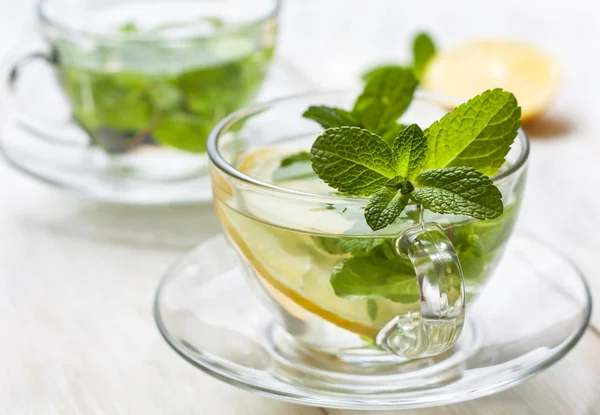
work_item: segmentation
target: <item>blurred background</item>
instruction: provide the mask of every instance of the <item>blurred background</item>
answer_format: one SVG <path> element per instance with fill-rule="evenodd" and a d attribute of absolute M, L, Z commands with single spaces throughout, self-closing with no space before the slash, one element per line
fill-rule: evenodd
<path fill-rule="evenodd" d="M 215 413 L 277 413 L 320 414 L 319 410 L 303 409 L 238 392 L 197 372 L 163 345 L 150 316 L 151 299 L 162 271 L 184 252 L 220 231 L 211 205 L 168 206 L 140 208 L 95 202 L 45 186 L 26 177 L 2 163 L 0 167 L 0 334 L 0 355 L 0 414 L 101 413 L 209 413 L 191 409 L 213 405 Z M 428 31 L 442 50 L 478 38 L 509 39 L 529 43 L 556 58 L 562 75 L 556 96 L 546 112 L 525 127 L 532 141 L 529 178 L 517 232 L 532 235 L 567 253 L 584 272 L 597 296 L 600 292 L 595 256 L 600 243 L 600 233 L 595 229 L 600 220 L 600 81 L 598 70 L 600 55 L 600 4 L 591 0 L 506 0 L 501 2 L 422 0 L 414 3 L 391 0 L 285 0 L 274 62 L 258 99 L 263 100 L 305 91 L 341 89 L 360 86 L 360 75 L 375 64 L 411 61 L 411 39 L 417 31 Z M 596 329 L 596 334 L 585 336 L 581 346 L 540 381 L 483 401 L 491 413 L 600 414 L 600 361 L 594 352 L 600 345 Z M 35 31 L 34 0 L 0 0 L 0 59 L 5 63 L 40 36 Z M 575 372 L 578 389 L 558 397 L 565 376 Z M 594 328 L 600 326 L 600 311 L 596 308 L 592 321 Z M 472 413 L 466 403 L 456 413 Z M 61 308 L 53 307 L 55 298 L 60 298 Z"/>

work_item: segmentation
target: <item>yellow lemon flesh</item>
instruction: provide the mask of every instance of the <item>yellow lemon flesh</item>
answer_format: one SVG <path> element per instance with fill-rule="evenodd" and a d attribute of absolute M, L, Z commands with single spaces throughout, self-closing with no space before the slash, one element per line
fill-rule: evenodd
<path fill-rule="evenodd" d="M 559 77 L 557 64 L 549 56 L 535 48 L 521 43 L 508 41 L 479 40 L 467 43 L 453 49 L 439 52 L 427 66 L 422 82 L 424 88 L 439 93 L 464 99 L 468 99 L 488 89 L 501 88 L 514 94 L 522 109 L 522 120 L 526 121 L 541 113 L 549 104 L 558 87 Z"/>

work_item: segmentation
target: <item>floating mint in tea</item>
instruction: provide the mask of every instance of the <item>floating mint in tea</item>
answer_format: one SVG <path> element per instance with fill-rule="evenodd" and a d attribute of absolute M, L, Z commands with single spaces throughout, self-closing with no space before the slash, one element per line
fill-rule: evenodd
<path fill-rule="evenodd" d="M 314 142 L 310 155 L 313 170 L 325 183 L 341 192 L 357 196 L 372 196 L 365 210 L 366 223 L 374 230 L 380 230 L 393 223 L 411 200 L 436 213 L 465 215 L 480 219 L 494 219 L 503 212 L 502 195 L 485 172 L 497 172 L 516 135 L 520 122 L 520 110 L 513 95 L 498 89 L 487 91 L 458 107 L 424 132 L 415 124 L 408 126 L 398 133 L 391 147 L 379 135 L 359 127 L 338 127 L 326 129 Z"/>
<path fill-rule="evenodd" d="M 428 151 L 425 169 L 456 166 L 470 166 L 489 176 L 496 174 L 504 163 L 507 154 L 521 124 L 521 110 L 513 94 L 499 89 L 495 89 L 484 92 L 458 107 L 438 121 L 432 124 L 425 132 L 428 142 Z"/>
<path fill-rule="evenodd" d="M 280 167 L 275 170 L 271 179 L 275 182 L 294 180 L 299 180 L 309 178 L 314 178 L 315 174 L 310 163 L 310 153 L 303 151 L 281 159 Z"/>
<path fill-rule="evenodd" d="M 378 238 L 334 238 L 314 236 L 312 238 L 319 248 L 330 254 L 339 255 L 350 253 L 354 256 L 364 256 L 370 254 L 372 250 L 382 244 L 386 240 Z"/>
<path fill-rule="evenodd" d="M 75 51 L 68 61 L 58 67 L 75 119 L 90 136 L 92 142 L 110 152 L 126 152 L 141 143 L 154 144 L 158 143 L 190 152 L 204 152 L 208 133 L 220 119 L 250 102 L 257 91 L 273 53 L 273 47 L 256 48 L 255 33 L 240 32 L 223 39 L 204 39 L 199 43 L 186 43 L 186 49 L 166 47 L 164 42 L 132 42 L 126 34 L 151 33 L 156 36 L 156 31 L 168 28 L 138 28 L 134 23 L 126 23 L 116 30 L 123 34 L 121 43 L 115 44 L 113 53 L 115 57 L 107 67 L 100 47 L 91 51 Z M 203 17 L 186 22 L 174 22 L 170 28 L 197 25 L 218 28 L 224 24 L 220 19 Z M 122 145 L 103 146 L 107 142 L 113 142 L 121 135 Z M 144 140 L 129 140 L 130 137 L 142 137 Z"/>
<path fill-rule="evenodd" d="M 303 151 L 296 154 L 286 157 L 281 160 L 281 167 L 286 167 L 294 163 L 301 162 L 306 162 L 310 161 L 310 153 L 306 151 Z"/>
<path fill-rule="evenodd" d="M 335 267 L 330 278 L 330 282 L 335 294 L 339 297 L 351 299 L 371 299 L 386 298 L 392 301 L 402 303 L 411 303 L 417 301 L 419 297 L 419 291 L 411 262 L 394 259 L 386 259 L 376 256 L 368 256 L 366 257 L 354 257 L 340 261 Z"/>
<path fill-rule="evenodd" d="M 489 178 L 482 173 L 470 167 L 452 167 L 448 168 L 430 170 L 422 172 L 418 175 L 414 183 L 417 188 L 409 195 L 412 200 L 435 212 L 445 214 L 445 213 L 466 215 L 479 219 L 492 219 L 501 215 L 503 211 L 502 196 L 498 189 Z"/>
<path fill-rule="evenodd" d="M 367 312 L 369 317 L 371 321 L 375 321 L 377 317 L 378 312 L 378 308 L 376 300 L 370 299 L 368 300 L 367 301 Z"/>
<path fill-rule="evenodd" d="M 210 133 L 210 128 L 200 119 L 194 114 L 183 111 L 175 111 L 162 115 L 153 130 L 154 137 L 159 143 L 197 153 L 206 151 L 206 136 Z"/>
<path fill-rule="evenodd" d="M 421 32 L 415 38 L 413 42 L 413 68 L 415 75 L 418 79 L 421 79 L 426 68 L 431 59 L 436 55 L 436 49 L 433 40 L 427 33 Z"/>

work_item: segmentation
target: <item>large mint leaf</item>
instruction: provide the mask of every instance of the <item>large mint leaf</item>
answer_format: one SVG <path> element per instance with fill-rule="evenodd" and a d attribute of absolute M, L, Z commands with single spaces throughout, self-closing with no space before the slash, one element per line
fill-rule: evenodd
<path fill-rule="evenodd" d="M 413 69 L 417 78 L 421 79 L 424 72 L 429 62 L 436 54 L 436 49 L 432 39 L 427 33 L 419 33 L 413 41 Z"/>
<path fill-rule="evenodd" d="M 414 179 L 421 170 L 425 162 L 427 146 L 427 140 L 423 132 L 418 125 L 412 124 L 400 132 L 394 141 L 393 146 L 395 161 L 396 174 L 410 180 Z"/>
<path fill-rule="evenodd" d="M 368 256 L 343 260 L 335 266 L 330 281 L 336 295 L 343 298 L 356 299 L 371 299 L 386 298 L 395 302 L 408 303 L 419 301 L 419 292 L 414 270 L 410 262 L 397 259 L 383 259 L 379 257 Z"/>
<path fill-rule="evenodd" d="M 440 120 L 434 123 L 425 131 L 428 141 L 428 153 L 425 169 L 430 169 L 455 166 L 470 166 L 489 176 L 496 174 L 502 165 L 520 126 L 521 110 L 512 94 L 499 89 L 493 89 L 480 95 L 459 106 Z"/>
<path fill-rule="evenodd" d="M 311 149 L 311 160 L 313 169 L 318 177 L 337 190 L 354 195 L 371 195 L 379 190 L 387 181 L 395 176 L 394 168 L 392 163 L 393 159 L 392 150 L 379 136 L 359 127 L 341 127 L 327 129 L 316 139 Z"/>
<path fill-rule="evenodd" d="M 305 118 L 313 120 L 320 124 L 325 129 L 334 127 L 349 126 L 360 126 L 359 123 L 351 113 L 345 110 L 338 108 L 323 106 L 311 106 L 301 115 Z"/>
<path fill-rule="evenodd" d="M 480 172 L 470 167 L 453 167 L 424 171 L 418 175 L 415 181 L 416 189 L 409 195 L 412 200 L 437 213 L 465 215 L 480 219 L 491 219 L 499 216 L 503 213 L 502 195 L 489 178 Z"/>
<path fill-rule="evenodd" d="M 375 231 L 382 229 L 394 222 L 406 206 L 409 200 L 408 194 L 403 194 L 400 190 L 393 187 L 385 186 L 372 196 L 365 210 L 365 219 L 370 228 Z"/>
<path fill-rule="evenodd" d="M 379 131 L 395 121 L 404 113 L 411 103 L 417 84 L 417 82 L 411 69 L 399 67 L 392 67 L 380 71 L 372 75 L 366 85 L 361 96 L 356 101 L 352 113 L 362 124 L 367 129 L 373 131 Z"/>

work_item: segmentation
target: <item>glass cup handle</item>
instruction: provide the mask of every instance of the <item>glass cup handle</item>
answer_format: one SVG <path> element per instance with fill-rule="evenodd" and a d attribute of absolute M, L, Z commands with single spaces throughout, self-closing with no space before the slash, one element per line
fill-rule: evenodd
<path fill-rule="evenodd" d="M 32 52 L 16 60 L 14 64 L 11 66 L 10 71 L 8 77 L 8 85 L 11 90 L 13 90 L 19 77 L 19 73 L 22 67 L 28 63 L 35 60 L 40 59 L 46 62 L 52 66 L 58 65 L 58 53 L 56 49 L 52 47 L 50 53 L 39 51 Z"/>
<path fill-rule="evenodd" d="M 420 312 L 397 316 L 382 328 L 376 337 L 377 345 L 400 356 L 412 359 L 440 354 L 449 349 L 459 338 L 464 323 L 465 313 L 465 296 L 464 279 L 461 267 L 456 251 L 440 226 L 434 223 L 422 223 L 404 230 L 396 239 L 396 253 L 403 258 L 408 257 L 414 266 L 420 295 Z"/>
<path fill-rule="evenodd" d="M 32 61 L 41 60 L 45 62 L 54 68 L 59 64 L 58 52 L 56 48 L 52 48 L 50 52 L 38 51 L 33 51 L 15 60 L 11 67 L 6 81 L 8 88 L 7 94 L 15 94 L 15 89 L 20 76 L 21 69 Z M 23 128 L 33 131 L 36 137 L 40 138 L 49 143 L 55 145 L 59 145 L 65 147 L 74 147 L 79 148 L 88 145 L 83 143 L 72 140 L 56 137 L 62 137 L 62 133 L 52 133 L 53 125 L 37 125 L 37 120 L 31 119 L 25 114 L 21 114 L 22 118 L 18 120 Z"/>

